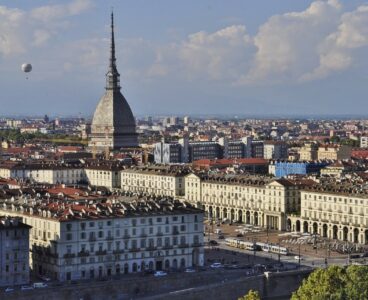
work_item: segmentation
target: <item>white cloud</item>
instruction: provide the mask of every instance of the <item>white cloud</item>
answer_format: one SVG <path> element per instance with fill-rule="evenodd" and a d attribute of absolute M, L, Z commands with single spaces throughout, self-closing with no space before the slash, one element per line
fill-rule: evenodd
<path fill-rule="evenodd" d="M 234 25 L 222 29 L 212 33 L 202 31 L 189 35 L 186 40 L 179 43 L 174 43 L 156 48 L 156 58 L 154 64 L 148 69 L 147 76 L 165 76 L 169 75 L 180 76 L 184 75 L 188 80 L 199 79 L 222 80 L 233 81 L 240 75 L 238 71 L 246 69 L 250 60 L 252 49 L 252 41 L 246 30 L 245 26 L 239 25 Z"/>
<path fill-rule="evenodd" d="M 55 21 L 55 20 L 71 16 L 77 15 L 89 9 L 93 6 L 92 2 L 89 0 L 75 0 L 69 3 L 59 5 L 47 5 L 35 8 L 36 9 L 31 10 L 30 15 L 34 19 L 45 22 Z"/>
<path fill-rule="evenodd" d="M 18 33 L 22 20 L 24 16 L 24 12 L 18 9 L 11 9 L 4 6 L 0 6 L 0 55 L 6 56 L 19 54 L 25 51 L 21 36 Z"/>
<path fill-rule="evenodd" d="M 318 46 L 324 39 L 329 34 L 336 28 L 339 20 L 340 6 L 338 1 L 314 1 L 305 11 L 299 12 L 294 12 L 273 16 L 264 24 L 260 28 L 254 40 L 257 50 L 251 70 L 241 78 L 240 83 L 252 83 L 265 80 L 273 82 L 278 81 L 282 81 L 299 78 L 310 68 L 318 64 Z"/>
<path fill-rule="evenodd" d="M 356 49 L 368 46 L 368 6 L 359 6 L 356 10 L 342 15 L 338 27 L 335 32 L 326 37 L 320 48 L 319 65 L 309 73 L 306 73 L 302 78 L 302 80 L 311 80 L 323 78 L 334 72 L 340 72 L 351 67 L 354 61 L 355 53 L 355 49 Z"/>
<path fill-rule="evenodd" d="M 9 8 L 4 6 L 0 6 L 0 56 L 6 56 L 17 55 L 25 53 L 33 47 L 38 47 L 43 45 L 62 28 L 65 27 L 68 17 L 79 14 L 92 7 L 92 2 L 89 0 L 76 0 L 60 5 L 49 5 L 35 8 L 29 11 Z"/>

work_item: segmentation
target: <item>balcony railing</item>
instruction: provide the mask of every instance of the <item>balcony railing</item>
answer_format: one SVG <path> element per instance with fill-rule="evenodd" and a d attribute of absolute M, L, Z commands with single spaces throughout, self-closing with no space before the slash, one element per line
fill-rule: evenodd
<path fill-rule="evenodd" d="M 174 247 L 171 245 L 165 245 L 161 248 L 165 250 L 171 249 Z"/>
<path fill-rule="evenodd" d="M 106 255 L 107 253 L 107 251 L 105 250 L 99 250 L 94 253 L 97 255 Z"/>
<path fill-rule="evenodd" d="M 177 246 L 180 248 L 186 248 L 190 246 L 186 243 L 181 243 Z"/>
<path fill-rule="evenodd" d="M 107 235 L 106 240 L 113 240 L 115 238 L 112 236 L 108 236 Z"/>
<path fill-rule="evenodd" d="M 113 254 L 120 254 L 124 253 L 124 250 L 122 249 L 116 249 L 118 250 L 113 250 Z"/>
<path fill-rule="evenodd" d="M 173 230 L 172 234 L 174 235 L 178 235 L 179 233 L 179 231 L 177 230 Z"/>
<path fill-rule="evenodd" d="M 203 244 L 198 242 L 194 242 L 196 243 L 192 243 L 192 247 L 199 247 L 203 246 Z"/>
<path fill-rule="evenodd" d="M 163 236 L 163 233 L 162 232 L 158 232 L 157 231 L 156 236 Z"/>
<path fill-rule="evenodd" d="M 123 239 L 129 239 L 130 237 L 130 235 L 126 234 L 124 236 L 123 234 Z"/>
<path fill-rule="evenodd" d="M 90 236 L 89 239 L 90 242 L 96 241 L 96 237 L 94 236 Z"/>
<path fill-rule="evenodd" d="M 66 258 L 74 258 L 75 256 L 75 254 L 73 253 L 66 253 L 66 255 L 65 253 L 63 257 Z"/>
<path fill-rule="evenodd" d="M 139 252 L 140 250 L 141 249 L 136 247 L 134 248 L 129 249 L 129 252 Z"/>
<path fill-rule="evenodd" d="M 144 250 L 149 251 L 153 251 L 157 249 L 157 247 L 156 247 L 152 245 L 152 246 L 145 247 L 147 248 Z"/>
<path fill-rule="evenodd" d="M 143 233 L 141 235 L 140 233 L 140 237 L 144 238 L 147 237 L 147 234 Z"/>
<path fill-rule="evenodd" d="M 87 251 L 80 251 L 78 254 L 79 257 L 84 257 L 89 256 L 89 252 Z"/>

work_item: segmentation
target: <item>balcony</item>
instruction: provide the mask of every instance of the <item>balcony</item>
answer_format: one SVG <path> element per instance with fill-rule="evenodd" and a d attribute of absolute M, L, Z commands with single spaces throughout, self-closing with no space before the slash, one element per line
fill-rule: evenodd
<path fill-rule="evenodd" d="M 162 232 L 158 232 L 157 231 L 156 236 L 163 236 L 163 233 Z"/>
<path fill-rule="evenodd" d="M 96 241 L 96 237 L 94 236 L 90 236 L 89 239 L 90 242 L 92 242 Z"/>
<path fill-rule="evenodd" d="M 165 250 L 172 249 L 173 249 L 173 246 L 171 245 L 165 245 L 161 248 Z"/>
<path fill-rule="evenodd" d="M 130 235 L 126 234 L 124 234 L 123 237 L 123 239 L 129 239 L 130 237 Z"/>
<path fill-rule="evenodd" d="M 137 247 L 129 249 L 129 252 L 139 252 L 140 250 L 140 248 L 135 248 Z"/>
<path fill-rule="evenodd" d="M 192 247 L 201 247 L 204 245 L 202 243 L 196 242 L 194 243 L 192 243 Z"/>
<path fill-rule="evenodd" d="M 99 256 L 100 255 L 106 255 L 107 253 L 107 251 L 105 250 L 99 250 L 94 253 Z"/>
<path fill-rule="evenodd" d="M 65 253 L 63 257 L 66 259 L 70 258 L 74 258 L 75 256 L 75 254 L 73 253 L 66 253 L 66 255 Z"/>
<path fill-rule="evenodd" d="M 147 248 L 144 250 L 149 251 L 153 251 L 157 249 L 157 247 L 156 247 L 152 245 L 152 246 L 145 247 Z"/>
<path fill-rule="evenodd" d="M 110 241 L 114 239 L 114 237 L 112 236 L 107 236 L 106 239 L 107 240 L 109 241 L 110 239 Z"/>
<path fill-rule="evenodd" d="M 185 243 L 181 243 L 177 246 L 180 248 L 188 248 L 189 246 L 189 244 Z"/>
<path fill-rule="evenodd" d="M 78 254 L 79 257 L 84 257 L 89 256 L 89 252 L 87 251 L 82 251 L 78 252 Z"/>
<path fill-rule="evenodd" d="M 179 231 L 177 230 L 173 230 L 172 234 L 174 235 L 178 235 L 179 233 Z"/>
<path fill-rule="evenodd" d="M 147 234 L 143 233 L 141 234 L 140 235 L 141 238 L 146 238 L 147 236 Z"/>
<path fill-rule="evenodd" d="M 122 249 L 116 249 L 118 250 L 113 250 L 113 254 L 120 254 L 124 253 L 124 250 Z"/>

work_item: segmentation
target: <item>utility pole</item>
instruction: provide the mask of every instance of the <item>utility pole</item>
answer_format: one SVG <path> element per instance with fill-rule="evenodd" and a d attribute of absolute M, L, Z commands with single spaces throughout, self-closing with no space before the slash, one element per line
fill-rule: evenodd
<path fill-rule="evenodd" d="M 301 253 L 301 243 L 299 243 L 299 253 L 298 258 L 299 268 L 300 270 L 301 264 L 301 255 L 300 257 Z"/>
<path fill-rule="evenodd" d="M 255 237 L 253 240 L 253 265 L 255 265 L 256 253 L 256 243 L 257 239 Z"/>

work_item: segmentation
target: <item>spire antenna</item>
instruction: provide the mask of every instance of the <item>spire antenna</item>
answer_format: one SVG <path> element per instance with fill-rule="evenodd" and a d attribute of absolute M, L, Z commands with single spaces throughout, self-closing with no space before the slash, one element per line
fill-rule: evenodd
<path fill-rule="evenodd" d="M 120 89 L 120 75 L 117 70 L 116 63 L 115 48 L 114 27 L 114 15 L 112 10 L 111 15 L 111 34 L 110 47 L 110 51 L 109 66 L 108 71 L 106 74 L 106 89 L 111 90 L 115 90 Z"/>

